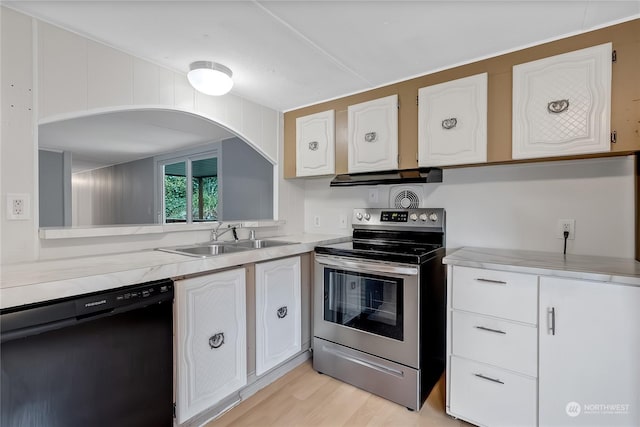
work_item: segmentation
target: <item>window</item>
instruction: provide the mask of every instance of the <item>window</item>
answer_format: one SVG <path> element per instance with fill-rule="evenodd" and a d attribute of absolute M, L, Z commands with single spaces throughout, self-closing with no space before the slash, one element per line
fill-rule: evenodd
<path fill-rule="evenodd" d="M 216 221 L 218 217 L 219 194 L 218 189 L 218 160 L 215 153 L 208 153 L 163 160 L 158 163 L 162 170 L 162 215 L 163 223 L 199 222 Z"/>

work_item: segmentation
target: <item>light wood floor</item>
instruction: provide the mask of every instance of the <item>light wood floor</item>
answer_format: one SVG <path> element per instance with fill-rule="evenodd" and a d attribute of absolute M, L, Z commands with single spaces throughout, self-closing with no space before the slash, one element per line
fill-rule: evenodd
<path fill-rule="evenodd" d="M 412 412 L 401 406 L 325 375 L 319 374 L 312 369 L 311 360 L 303 364 L 252 396 L 216 420 L 209 423 L 204 427 L 243 426 L 329 426 L 333 427 L 344 426 L 410 426 L 459 427 L 471 425 L 447 416 L 444 409 L 444 375 L 438 382 L 420 411 Z"/>

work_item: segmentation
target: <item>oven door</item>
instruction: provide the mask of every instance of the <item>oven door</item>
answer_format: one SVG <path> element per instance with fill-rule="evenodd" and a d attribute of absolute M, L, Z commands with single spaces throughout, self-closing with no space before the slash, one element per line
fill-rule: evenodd
<path fill-rule="evenodd" d="M 418 281 L 419 267 L 413 265 L 385 263 L 351 258 L 316 254 L 314 297 L 314 336 L 412 367 L 419 368 L 419 290 Z"/>

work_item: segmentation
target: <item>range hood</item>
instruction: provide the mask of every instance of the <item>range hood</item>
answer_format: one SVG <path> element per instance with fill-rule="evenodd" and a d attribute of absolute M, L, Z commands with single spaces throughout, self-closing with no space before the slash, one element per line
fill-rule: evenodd
<path fill-rule="evenodd" d="M 420 169 L 397 170 L 373 172 L 345 174 L 338 175 L 330 182 L 330 187 L 343 187 L 363 185 L 386 185 L 399 184 L 422 183 L 438 183 L 442 182 L 442 169 L 436 168 L 418 168 Z"/>

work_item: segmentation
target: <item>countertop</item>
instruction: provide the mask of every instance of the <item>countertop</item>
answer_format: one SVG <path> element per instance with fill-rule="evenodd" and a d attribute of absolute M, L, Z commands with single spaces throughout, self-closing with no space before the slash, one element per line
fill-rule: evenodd
<path fill-rule="evenodd" d="M 5 308 L 110 289 L 167 278 L 173 278 L 210 271 L 313 251 L 315 245 L 335 243 L 350 240 L 349 236 L 306 234 L 270 237 L 269 238 L 297 243 L 289 245 L 231 253 L 205 258 L 199 258 L 153 250 L 140 251 L 107 255 L 63 259 L 4 265 L 2 266 L 0 286 L 0 308 Z"/>
<path fill-rule="evenodd" d="M 627 285 L 640 286 L 640 262 L 633 259 L 586 255 L 578 255 L 531 251 L 482 248 L 472 247 L 463 247 L 450 253 L 443 259 L 443 263 L 451 265 L 482 268 L 576 279 L 598 281 Z"/>

